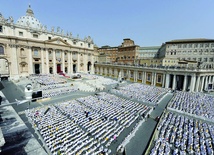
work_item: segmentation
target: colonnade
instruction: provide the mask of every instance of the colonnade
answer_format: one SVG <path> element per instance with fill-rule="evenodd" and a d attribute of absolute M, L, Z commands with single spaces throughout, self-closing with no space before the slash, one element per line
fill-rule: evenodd
<path fill-rule="evenodd" d="M 118 78 L 119 73 L 121 77 L 133 82 L 140 82 L 144 84 L 154 85 L 155 86 L 159 86 L 167 88 L 171 88 L 173 90 L 177 90 L 194 92 L 213 91 L 214 91 L 214 71 L 208 74 L 197 72 L 189 71 L 173 70 L 155 70 L 152 68 L 148 68 L 144 69 L 135 67 L 125 67 L 127 66 L 117 67 L 112 66 L 98 65 L 96 63 L 95 69 L 95 73 L 98 74 L 111 77 Z"/>

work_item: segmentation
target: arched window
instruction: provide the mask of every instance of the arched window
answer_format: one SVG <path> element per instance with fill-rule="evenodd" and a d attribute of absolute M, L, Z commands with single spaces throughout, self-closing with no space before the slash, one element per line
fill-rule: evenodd
<path fill-rule="evenodd" d="M 0 45 L 0 55 L 4 55 L 4 47 Z"/>
<path fill-rule="evenodd" d="M 51 66 L 49 69 L 49 73 L 52 74 L 53 74 L 53 68 Z"/>

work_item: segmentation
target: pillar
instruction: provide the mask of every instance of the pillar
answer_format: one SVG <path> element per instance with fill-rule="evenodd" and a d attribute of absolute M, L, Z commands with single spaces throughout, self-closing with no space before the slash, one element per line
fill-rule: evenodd
<path fill-rule="evenodd" d="M 191 82 L 190 91 L 193 92 L 195 87 L 196 77 L 196 75 L 194 73 L 191 77 Z"/>
<path fill-rule="evenodd" d="M 69 51 L 67 52 L 68 62 L 68 75 L 72 74 L 71 73 L 71 62 L 70 55 L 71 55 Z"/>
<path fill-rule="evenodd" d="M 169 88 L 169 74 L 166 74 L 165 87 L 165 88 Z"/>
<path fill-rule="evenodd" d="M 42 69 L 41 73 L 44 74 L 45 72 L 45 68 L 44 59 L 45 49 L 41 49 L 41 71 Z"/>
<path fill-rule="evenodd" d="M 204 88 L 204 86 L 205 76 L 202 76 L 202 80 L 201 85 L 200 92 L 203 92 Z"/>
<path fill-rule="evenodd" d="M 165 81 L 165 76 L 166 76 L 164 72 L 162 75 L 162 86 L 164 89 Z"/>
<path fill-rule="evenodd" d="M 32 74 L 33 74 L 33 63 L 32 59 L 33 61 L 32 54 L 32 50 L 29 46 L 28 51 L 29 56 L 28 60 L 29 58 L 28 62 L 28 66 L 29 72 L 27 73 Z M 14 52 L 13 51 L 13 53 L 14 53 Z M 17 69 L 17 71 L 18 71 L 18 70 Z"/>
<path fill-rule="evenodd" d="M 200 76 L 197 76 L 196 84 L 195 91 L 196 92 L 200 91 L 199 90 L 200 78 Z"/>
<path fill-rule="evenodd" d="M 172 89 L 175 90 L 176 88 L 176 74 L 174 74 L 173 77 L 173 82 Z"/>
<path fill-rule="evenodd" d="M 17 77 L 18 79 L 19 77 L 19 73 L 20 75 L 19 70 L 19 66 L 20 66 L 18 62 L 17 51 L 17 46 L 15 45 L 11 45 L 11 49 L 12 51 L 11 56 L 11 60 L 10 71 L 12 75 Z M 30 57 L 31 61 L 29 60 L 29 64 L 31 62 L 31 64 L 30 64 L 27 66 L 32 67 L 32 53 L 31 54 L 31 59 Z M 32 72 L 29 72 L 29 74 L 32 74 Z"/>
<path fill-rule="evenodd" d="M 205 79 L 205 83 L 204 90 L 207 90 L 208 82 L 208 76 L 206 76 Z"/>
<path fill-rule="evenodd" d="M 95 56 L 91 55 L 91 69 L 90 71 L 93 75 L 94 73 L 94 57 Z"/>
<path fill-rule="evenodd" d="M 65 73 L 65 53 L 66 52 L 62 51 L 62 72 Z"/>
<path fill-rule="evenodd" d="M 84 54 L 84 60 L 83 58 L 84 63 L 83 61 L 84 65 L 84 72 L 87 73 L 88 73 L 88 67 L 87 69 L 88 65 L 88 54 Z"/>
<path fill-rule="evenodd" d="M 56 52 L 57 51 L 53 50 L 53 74 L 57 74 L 56 65 Z"/>
<path fill-rule="evenodd" d="M 50 51 L 46 50 L 46 73 L 49 74 L 50 73 L 49 70 L 49 52 Z"/>
<path fill-rule="evenodd" d="M 77 67 L 76 71 L 79 72 L 80 72 L 80 53 L 77 53 L 77 66 L 75 67 Z"/>
<path fill-rule="evenodd" d="M 154 76 L 153 85 L 156 86 L 156 81 L 157 75 L 155 71 Z"/>
<path fill-rule="evenodd" d="M 73 54 L 71 50 L 70 54 L 70 58 L 69 56 L 70 62 L 70 74 L 73 74 Z"/>
<path fill-rule="evenodd" d="M 186 91 L 187 83 L 187 75 L 184 76 L 183 91 Z"/>

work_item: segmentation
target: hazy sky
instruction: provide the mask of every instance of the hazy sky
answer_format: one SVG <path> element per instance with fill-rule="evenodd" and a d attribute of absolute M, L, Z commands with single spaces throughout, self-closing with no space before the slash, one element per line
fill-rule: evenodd
<path fill-rule="evenodd" d="M 80 38 L 84 38 L 86 36 L 91 36 L 98 47 L 105 45 L 116 46 L 121 44 L 124 38 L 129 38 L 135 41 L 135 44 L 142 46 L 151 46 L 160 45 L 165 42 L 175 39 L 196 38 L 207 38 L 214 39 L 214 0 L 74 0 L 1 0 L 0 11 L 5 18 L 13 16 L 15 23 L 18 19 L 18 18 L 25 15 L 29 4 L 30 3 L 35 16 L 43 25 L 47 25 L 49 31 L 53 25 L 56 29 L 57 25 L 66 32 L 72 32 L 75 37 L 78 33 Z"/>

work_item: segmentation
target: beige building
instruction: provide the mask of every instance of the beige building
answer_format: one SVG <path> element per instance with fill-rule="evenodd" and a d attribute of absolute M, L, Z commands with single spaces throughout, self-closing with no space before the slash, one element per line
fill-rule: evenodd
<path fill-rule="evenodd" d="M 9 75 L 12 78 L 19 78 L 19 76 L 26 76 L 30 74 L 44 74 L 49 73 L 56 74 L 60 72 L 63 72 L 69 75 L 75 72 L 94 72 L 94 62 L 96 59 L 94 55 L 94 44 L 92 38 L 89 36 L 81 40 L 77 35 L 77 37 L 73 37 L 71 32 L 64 33 L 64 30 L 59 27 L 55 28 L 53 27 L 49 31 L 46 26 L 41 24 L 39 20 L 35 18 L 34 13 L 30 6 L 29 7 L 26 12 L 26 15 L 21 17 L 15 23 L 13 17 L 9 17 L 9 19 L 5 19 L 1 13 L 0 16 L 0 57 L 6 61 L 8 65 Z M 4 70 L 0 69 L 0 74 L 3 74 Z"/>
<path fill-rule="evenodd" d="M 209 64 L 213 64 L 214 62 L 214 39 L 183 39 L 179 40 L 175 40 L 169 41 L 162 45 L 161 48 L 158 53 L 160 59 L 161 58 L 165 58 L 164 62 L 163 60 L 163 65 L 168 65 L 181 66 L 196 67 L 200 64 L 205 64 L 203 65 Z"/>
<path fill-rule="evenodd" d="M 98 52 L 99 54 L 102 58 L 101 59 L 106 55 L 108 57 L 106 58 L 108 62 L 110 62 L 114 63 L 116 60 L 118 52 L 118 47 L 111 47 L 107 45 L 105 46 L 100 47 L 102 48 L 98 48 Z"/>
<path fill-rule="evenodd" d="M 137 59 L 138 59 L 138 55 L 137 51 L 139 47 L 138 45 L 135 45 L 134 41 L 128 38 L 124 39 L 123 38 L 123 42 L 122 45 L 118 47 L 118 51 L 117 58 L 116 62 L 123 64 L 134 64 L 136 58 Z"/>

